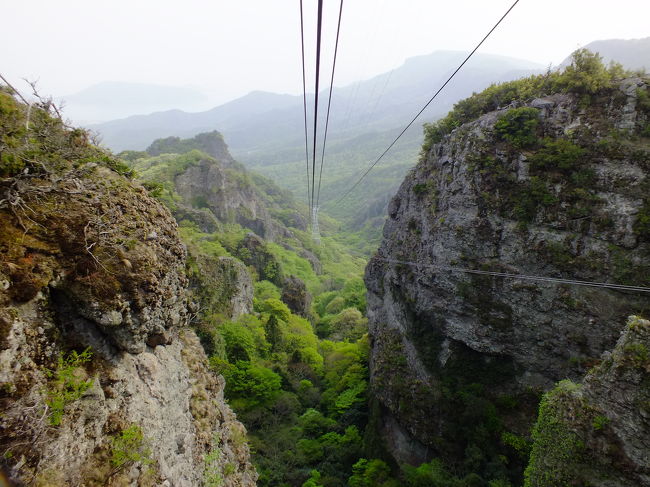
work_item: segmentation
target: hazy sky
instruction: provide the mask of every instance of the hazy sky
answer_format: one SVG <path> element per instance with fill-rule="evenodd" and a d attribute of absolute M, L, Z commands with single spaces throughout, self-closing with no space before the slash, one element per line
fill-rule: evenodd
<path fill-rule="evenodd" d="M 213 102 L 223 102 L 253 90 L 299 93 L 301 88 L 299 18 L 299 0 L 23 0 L 11 2 L 4 0 L 2 7 L 2 28 L 0 32 L 0 72 L 18 84 L 21 77 L 38 78 L 42 92 L 60 96 L 73 93 L 100 81 L 128 81 L 195 87 L 209 94 Z M 335 85 L 342 85 L 392 69 L 408 57 L 443 49 L 470 50 L 511 4 L 513 0 L 345 0 Z M 481 52 L 524 58 L 544 64 L 557 64 L 573 50 L 593 40 L 613 38 L 637 38 L 650 36 L 650 2 L 642 0 L 521 0 L 518 6 L 482 48 Z M 324 79 L 328 77 L 339 0 L 325 0 Z M 316 0 L 304 0 L 308 41 L 308 72 L 312 72 Z"/>

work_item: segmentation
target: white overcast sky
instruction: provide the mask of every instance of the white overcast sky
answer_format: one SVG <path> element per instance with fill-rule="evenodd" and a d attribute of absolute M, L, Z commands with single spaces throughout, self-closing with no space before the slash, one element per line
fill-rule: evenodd
<path fill-rule="evenodd" d="M 71 94 L 100 81 L 124 81 L 195 87 L 209 94 L 213 102 L 223 102 L 254 90 L 299 94 L 301 87 L 299 19 L 299 0 L 2 0 L 2 28 L 0 32 L 0 72 L 18 85 L 21 78 L 39 79 L 41 92 L 59 96 Z M 343 85 L 392 69 L 409 57 L 439 50 L 470 50 L 511 4 L 511 0 L 345 0 L 335 85 Z M 571 51 L 594 40 L 616 38 L 638 38 L 650 36 L 650 2 L 646 0 L 521 0 L 511 14 L 483 46 L 481 52 L 506 55 L 530 60 L 544 65 L 560 63 Z M 323 78 L 327 78 L 334 38 L 338 0 L 325 0 Z M 308 45 L 308 72 L 313 72 L 316 0 L 304 0 Z"/>

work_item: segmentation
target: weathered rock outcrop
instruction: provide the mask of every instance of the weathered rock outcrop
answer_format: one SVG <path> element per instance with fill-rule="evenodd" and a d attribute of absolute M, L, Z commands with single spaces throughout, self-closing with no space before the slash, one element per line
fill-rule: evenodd
<path fill-rule="evenodd" d="M 190 139 L 181 139 L 175 136 L 155 140 L 146 150 L 147 153 L 153 156 L 164 154 L 182 154 L 194 149 L 199 150 L 218 160 L 225 166 L 233 166 L 237 164 L 232 157 L 224 140 L 222 135 L 216 131 L 199 134 Z"/>
<path fill-rule="evenodd" d="M 243 172 L 225 168 L 213 159 L 206 158 L 197 165 L 190 166 L 183 173 L 178 175 L 175 180 L 176 191 L 188 202 L 192 202 L 210 209 L 220 221 L 228 223 L 237 223 L 244 227 L 252 230 L 267 239 L 272 240 L 286 230 L 275 222 L 270 216 L 265 204 L 259 198 L 247 174 Z"/>
<path fill-rule="evenodd" d="M 594 287 L 497 277 L 480 273 L 484 271 L 648 286 L 649 265 L 648 198 L 650 155 L 646 135 L 649 116 L 647 80 L 633 78 L 586 97 L 568 93 L 545 96 L 526 104 L 517 102 L 458 127 L 430 149 L 408 176 L 390 204 L 382 245 L 366 270 L 371 340 L 371 382 L 382 409 L 383 434 L 390 450 L 401 461 L 421 461 L 435 454 L 456 461 L 470 458 L 471 448 L 513 456 L 499 436 L 499 430 L 526 436 L 533 419 L 539 393 L 563 378 L 577 378 L 617 341 L 625 316 L 647 309 L 649 302 L 646 295 Z M 484 471 L 493 459 L 482 458 Z"/>
<path fill-rule="evenodd" d="M 258 275 L 260 280 L 267 280 L 274 283 L 280 287 L 283 283 L 283 277 L 280 270 L 280 264 L 273 254 L 267 248 L 265 241 L 257 235 L 253 233 L 249 233 L 240 243 L 237 250 L 238 257 L 247 265 L 252 267 Z"/>
<path fill-rule="evenodd" d="M 70 131 L 40 107 L 33 107 L 29 138 L 21 135 L 27 109 L 0 91 L 2 141 L 0 179 L 0 433 L 2 466 L 12 480 L 33 485 L 145 485 L 190 486 L 221 478 L 223 485 L 254 486 L 256 474 L 250 462 L 244 431 L 223 399 L 223 379 L 213 374 L 194 332 L 186 326 L 188 317 L 185 267 L 186 251 L 179 238 L 175 222 L 168 210 L 139 187 L 106 166 L 128 173 L 128 169 L 88 144 L 82 131 Z M 25 167 L 8 164 L 30 154 Z"/>
<path fill-rule="evenodd" d="M 601 363 L 589 372 L 582 385 L 567 381 L 560 382 L 557 387 L 545 395 L 540 408 L 540 415 L 533 434 L 534 441 L 530 464 L 526 472 L 526 487 L 553 487 L 559 485 L 585 485 L 600 487 L 650 486 L 650 375 L 650 322 L 636 317 L 631 317 L 613 352 L 606 352 Z"/>
<path fill-rule="evenodd" d="M 179 220 L 183 217 L 197 218 L 200 227 L 208 227 L 212 224 L 205 216 L 197 213 L 197 208 L 209 209 L 221 223 L 237 223 L 246 228 L 271 241 L 284 236 L 290 236 L 289 226 L 303 230 L 307 227 L 304 219 L 298 211 L 290 211 L 275 204 L 276 197 L 282 201 L 285 207 L 292 207 L 290 195 L 266 179 L 250 173 L 240 164 L 233 159 L 221 134 L 215 131 L 208 133 L 200 134 L 191 139 L 182 139 L 171 137 L 154 141 L 146 151 L 154 157 L 163 154 L 185 154 L 191 151 L 199 151 L 207 156 L 194 163 L 190 164 L 172 176 L 175 192 L 184 200 L 179 205 L 176 216 Z M 278 210 L 277 215 L 272 215 L 272 210 Z"/>
<path fill-rule="evenodd" d="M 283 280 L 281 300 L 286 304 L 292 312 L 304 317 L 309 317 L 312 299 L 311 295 L 308 291 L 304 282 L 300 278 L 293 276 L 288 276 Z"/>
<path fill-rule="evenodd" d="M 190 285 L 204 315 L 222 314 L 226 319 L 236 319 L 243 314 L 251 313 L 253 309 L 253 285 L 251 277 L 245 265 L 237 259 L 230 257 L 211 258 L 199 252 L 193 253 L 190 246 L 189 267 Z"/>

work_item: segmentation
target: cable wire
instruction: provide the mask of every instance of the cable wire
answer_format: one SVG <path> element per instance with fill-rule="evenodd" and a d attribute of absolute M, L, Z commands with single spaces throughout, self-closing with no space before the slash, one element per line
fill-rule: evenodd
<path fill-rule="evenodd" d="M 347 192 L 335 202 L 335 205 L 340 203 L 344 199 L 354 190 L 365 177 L 383 158 L 388 152 L 412 125 L 454 77 L 473 55 L 514 8 L 518 4 L 520 0 L 516 0 L 505 13 L 476 46 L 428 101 L 391 143 L 387 148 L 372 164 L 361 176 Z"/>
<path fill-rule="evenodd" d="M 605 288 L 622 291 L 643 292 L 650 293 L 650 288 L 646 287 L 608 283 L 548 277 L 492 271 L 488 271 L 458 267 L 428 264 L 375 257 L 374 259 L 390 263 L 425 267 L 440 270 L 498 277 L 546 282 L 575 285 L 601 288 Z"/>
<path fill-rule="evenodd" d="M 318 208 L 319 202 L 322 176 L 326 146 L 332 97 L 333 86 L 335 71 L 338 48 L 343 4 L 343 0 L 341 0 L 340 5 L 337 29 L 334 54 L 329 93 L 327 111 L 322 149 L 320 169 L 316 201 L 316 205 Z"/>
<path fill-rule="evenodd" d="M 303 4 L 303 0 L 300 0 L 300 21 L 301 43 L 302 67 L 303 102 L 305 146 L 307 182 L 307 203 L 310 207 L 311 198 L 311 194 L 309 170 L 309 158 L 308 137 L 307 114 L 306 91 L 305 57 L 304 36 Z"/>
<path fill-rule="evenodd" d="M 320 62 L 321 41 L 322 25 L 322 20 L 323 0 L 318 0 L 318 7 L 317 32 L 316 63 L 315 93 L 314 114 L 313 148 L 312 161 L 312 180 L 311 203 L 312 210 L 314 206 L 315 174 L 316 162 L 317 129 L 318 117 L 319 82 Z"/>

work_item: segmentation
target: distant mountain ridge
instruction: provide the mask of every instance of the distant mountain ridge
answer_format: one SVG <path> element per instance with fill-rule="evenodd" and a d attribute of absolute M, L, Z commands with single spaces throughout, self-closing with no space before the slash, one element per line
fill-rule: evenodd
<path fill-rule="evenodd" d="M 155 139 L 171 136 L 187 137 L 217 129 L 224 134 L 235 155 L 245 161 L 275 148 L 299 145 L 303 133 L 302 96 L 286 95 L 257 91 L 207 111 L 190 113 L 179 110 L 172 110 L 145 115 L 140 115 L 90 126 L 101 134 L 106 145 L 116 151 L 128 149 L 142 150 Z M 405 121 L 431 94 L 435 88 L 467 53 L 457 51 L 438 51 L 431 54 L 408 59 L 403 65 L 391 71 L 346 87 L 335 88 L 332 102 L 331 137 L 344 132 L 348 136 L 370 131 L 393 129 Z M 542 66 L 528 61 L 487 54 L 476 54 L 446 93 L 442 93 L 438 105 L 429 112 L 431 116 L 444 114 L 459 99 L 487 86 L 491 82 L 513 79 L 542 70 Z M 313 103 L 313 94 L 308 101 Z"/>
<path fill-rule="evenodd" d="M 583 47 L 591 51 L 599 53 L 603 58 L 606 63 L 613 61 L 621 63 L 626 69 L 635 70 L 650 70 L 650 37 L 638 39 L 619 39 L 599 40 L 590 43 Z M 565 66 L 570 64 L 570 57 L 567 57 L 560 66 Z"/>
<path fill-rule="evenodd" d="M 134 113 L 149 113 L 174 108 L 188 110 L 200 110 L 209 100 L 205 94 L 196 89 L 186 87 L 159 85 L 155 84 L 108 81 L 93 85 L 79 92 L 62 97 L 66 116 L 78 122 L 87 121 L 103 121 L 124 117 Z"/>

